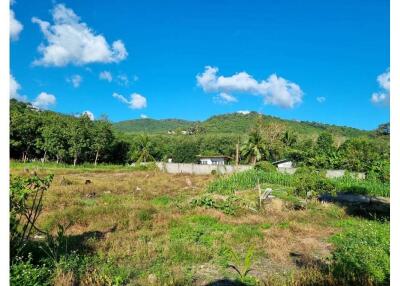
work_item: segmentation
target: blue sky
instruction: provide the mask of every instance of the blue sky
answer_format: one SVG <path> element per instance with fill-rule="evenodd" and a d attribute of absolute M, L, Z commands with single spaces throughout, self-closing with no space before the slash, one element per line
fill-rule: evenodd
<path fill-rule="evenodd" d="M 215 114 L 251 110 L 288 119 L 316 121 L 367 129 L 372 129 L 389 119 L 389 0 L 338 1 L 121 1 L 39 1 L 17 0 L 10 6 L 19 25 L 12 22 L 10 70 L 15 84 L 10 96 L 27 99 L 40 107 L 71 114 L 91 111 L 97 119 L 101 114 L 107 114 L 110 120 L 115 121 L 139 118 L 143 115 L 156 119 L 173 118 L 203 120 Z"/>

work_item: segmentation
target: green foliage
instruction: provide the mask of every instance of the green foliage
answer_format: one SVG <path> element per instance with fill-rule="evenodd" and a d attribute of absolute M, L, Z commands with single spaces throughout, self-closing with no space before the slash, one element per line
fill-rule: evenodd
<path fill-rule="evenodd" d="M 249 137 L 247 141 L 241 148 L 241 156 L 245 158 L 248 163 L 254 164 L 264 158 L 267 151 L 266 150 L 266 145 L 259 128 L 255 128 L 249 133 Z"/>
<path fill-rule="evenodd" d="M 195 207 L 197 206 L 201 207 L 212 208 L 219 210 L 221 210 L 223 213 L 231 215 L 235 215 L 235 214 L 238 209 L 237 201 L 239 200 L 237 197 L 233 196 L 229 196 L 228 198 L 224 199 L 216 200 L 209 196 L 206 195 L 199 198 L 196 198 L 191 201 L 191 205 Z"/>
<path fill-rule="evenodd" d="M 253 188 L 257 185 L 258 182 L 263 183 L 279 184 L 283 186 L 291 186 L 293 180 L 292 176 L 276 172 L 266 172 L 252 169 L 244 172 L 235 173 L 229 176 L 225 176 L 218 178 L 208 185 L 207 190 L 212 193 L 227 194 L 232 194 L 238 190 L 243 190 Z"/>
<path fill-rule="evenodd" d="M 255 170 L 260 170 L 266 172 L 275 172 L 277 171 L 275 166 L 271 163 L 267 161 L 260 161 L 262 162 L 257 162 L 254 167 Z"/>
<path fill-rule="evenodd" d="M 345 176 L 340 178 L 330 179 L 324 178 L 324 173 L 318 173 L 315 168 L 302 167 L 298 169 L 296 174 L 292 175 L 275 172 L 265 172 L 258 170 L 251 170 L 217 178 L 207 186 L 207 192 L 232 195 L 235 191 L 255 188 L 258 183 L 262 184 L 266 183 L 280 185 L 285 187 L 298 188 L 296 192 L 301 196 L 306 196 L 307 191 L 311 191 L 310 195 L 315 196 L 316 194 L 342 192 L 349 192 L 365 194 L 376 196 L 390 196 L 390 185 L 376 180 L 360 180 L 349 176 Z"/>
<path fill-rule="evenodd" d="M 248 276 L 251 270 L 252 272 L 252 263 L 254 252 L 254 250 L 250 247 L 247 251 L 245 257 L 242 259 L 239 254 L 238 254 L 233 250 L 230 251 L 230 259 L 233 261 L 229 265 L 230 268 L 234 269 L 238 276 L 238 280 L 243 283 L 245 283 L 248 285 L 253 282 L 256 282 Z"/>
<path fill-rule="evenodd" d="M 334 236 L 331 241 L 335 244 L 335 249 L 332 254 L 332 263 L 331 267 L 334 275 L 337 279 L 345 284 L 360 285 L 385 285 L 389 283 L 390 277 L 390 246 L 389 223 L 384 223 L 372 221 L 365 221 L 352 227 L 348 227 L 344 232 Z"/>
<path fill-rule="evenodd" d="M 51 278 L 53 274 L 52 270 L 49 266 L 43 265 L 33 265 L 31 256 L 27 256 L 29 257 L 25 261 L 20 257 L 15 257 L 14 261 L 10 264 L 10 285 L 21 286 L 42 286 L 51 285 Z"/>
<path fill-rule="evenodd" d="M 50 175 L 43 178 L 36 176 L 25 178 L 17 176 L 15 177 L 11 177 L 10 190 L 10 243 L 11 257 L 18 255 L 26 245 L 33 231 L 37 231 L 39 230 L 36 225 L 37 220 L 41 213 L 43 206 L 43 194 L 49 187 L 53 179 L 53 175 Z"/>
<path fill-rule="evenodd" d="M 321 194 L 335 194 L 336 190 L 334 184 L 330 180 L 326 178 L 321 174 L 316 172 L 310 173 L 301 172 L 301 173 L 295 175 L 295 181 L 294 194 L 300 197 L 307 198 L 314 198 Z"/>

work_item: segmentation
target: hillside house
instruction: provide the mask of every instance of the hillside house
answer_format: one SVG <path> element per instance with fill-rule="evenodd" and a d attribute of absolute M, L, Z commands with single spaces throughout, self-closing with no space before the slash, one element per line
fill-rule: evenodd
<path fill-rule="evenodd" d="M 217 155 L 215 156 L 197 156 L 199 159 L 201 165 L 225 165 L 231 157 L 222 155 Z"/>

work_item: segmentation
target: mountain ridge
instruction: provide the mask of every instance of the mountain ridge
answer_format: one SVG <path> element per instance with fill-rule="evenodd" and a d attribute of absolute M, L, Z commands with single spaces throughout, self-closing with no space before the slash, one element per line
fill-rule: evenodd
<path fill-rule="evenodd" d="M 165 119 L 140 119 L 126 120 L 113 123 L 114 130 L 126 133 L 136 133 L 165 134 L 169 131 L 173 131 L 177 132 L 184 131 L 195 126 L 200 126 L 207 133 L 234 133 L 247 133 L 256 123 L 260 115 L 258 112 L 250 112 L 246 114 L 235 112 L 216 115 L 212 116 L 205 120 L 201 121 L 195 121 L 171 118 Z M 265 123 L 279 123 L 283 125 L 288 129 L 301 134 L 311 135 L 312 134 L 319 134 L 325 131 L 331 132 L 337 135 L 347 137 L 356 137 L 370 134 L 373 131 L 359 129 L 352 127 L 327 124 L 318 122 L 289 120 L 261 113 L 262 119 Z"/>

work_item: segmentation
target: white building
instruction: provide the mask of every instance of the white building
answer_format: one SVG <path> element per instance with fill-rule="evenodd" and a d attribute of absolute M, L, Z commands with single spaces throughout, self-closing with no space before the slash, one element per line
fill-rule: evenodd
<path fill-rule="evenodd" d="M 199 160 L 201 165 L 225 165 L 230 158 L 231 157 L 220 155 L 222 156 L 198 156 Z"/>
<path fill-rule="evenodd" d="M 293 161 L 292 161 L 288 159 L 282 159 L 284 160 L 280 160 L 272 163 L 274 165 L 279 169 L 289 168 L 293 168 L 294 167 L 293 165 Z"/>

